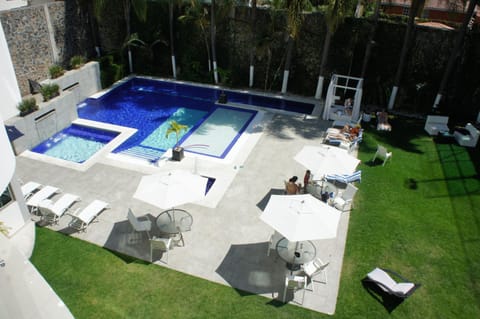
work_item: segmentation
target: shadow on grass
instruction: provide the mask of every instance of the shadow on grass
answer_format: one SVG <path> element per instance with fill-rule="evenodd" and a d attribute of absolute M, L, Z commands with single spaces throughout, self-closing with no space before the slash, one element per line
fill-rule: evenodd
<path fill-rule="evenodd" d="M 384 306 L 385 309 L 390 313 L 394 311 L 404 300 L 404 299 L 391 295 L 382 290 L 379 286 L 370 281 L 361 280 L 362 284 L 365 290 L 377 301 Z"/>
<path fill-rule="evenodd" d="M 135 263 L 143 265 L 147 265 L 151 264 L 150 262 L 140 259 L 124 254 L 121 253 L 104 247 L 105 251 L 106 250 L 120 259 L 127 264 Z"/>
<path fill-rule="evenodd" d="M 480 304 L 480 275 L 479 277 L 480 267 L 477 262 L 480 255 L 478 247 L 480 240 L 480 216 L 477 208 L 480 203 L 480 181 L 479 177 L 480 167 L 480 151 L 476 148 L 467 148 L 454 144 L 452 140 L 452 144 L 437 143 L 436 146 L 438 155 L 445 179 L 448 195 L 452 198 L 451 203 L 453 216 L 464 255 L 466 259 L 465 264 L 468 266 L 471 285 L 474 297 Z M 461 197 L 461 200 L 456 198 L 453 197 Z"/>

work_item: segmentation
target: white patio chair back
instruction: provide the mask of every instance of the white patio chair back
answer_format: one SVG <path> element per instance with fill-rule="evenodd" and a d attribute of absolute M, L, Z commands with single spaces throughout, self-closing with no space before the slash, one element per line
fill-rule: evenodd
<path fill-rule="evenodd" d="M 172 245 L 172 238 L 160 238 L 154 237 L 148 241 L 150 241 L 150 259 L 152 263 L 153 261 L 153 251 L 155 250 L 159 250 L 165 253 L 166 255 L 166 259 L 165 263 L 168 264 L 168 254 L 170 249 Z"/>
<path fill-rule="evenodd" d="M 377 148 L 377 150 L 372 160 L 372 162 L 374 162 L 376 158 L 382 159 L 383 161 L 382 167 L 383 166 L 384 166 L 388 159 L 390 159 L 392 156 L 392 152 L 388 152 L 388 151 L 384 146 L 378 145 Z"/>
<path fill-rule="evenodd" d="M 327 282 L 327 277 L 326 268 L 328 267 L 329 263 L 330 262 L 324 262 L 319 258 L 317 258 L 307 263 L 306 263 L 302 266 L 303 270 L 307 276 L 311 279 L 312 283 L 312 291 L 314 290 L 313 281 L 315 281 L 326 284 Z"/>
<path fill-rule="evenodd" d="M 271 250 L 275 250 L 277 244 L 284 236 L 279 233 L 276 230 L 271 236 L 269 240 L 268 250 L 267 251 L 267 256 L 269 256 Z"/>
<path fill-rule="evenodd" d="M 286 294 L 289 290 L 293 291 L 293 300 L 291 301 L 301 304 L 303 304 L 303 302 L 305 294 L 305 290 L 307 283 L 307 276 L 289 275 L 285 277 L 285 286 L 283 296 L 283 302 L 286 302 Z M 302 297 L 301 302 L 299 302 L 295 301 L 295 292 L 299 290 L 302 290 Z"/>
<path fill-rule="evenodd" d="M 352 207 L 353 199 L 358 189 L 357 187 L 350 183 L 348 183 L 346 189 L 336 197 L 335 198 L 333 203 L 335 207 L 336 208 L 342 211 L 346 211 L 346 210 L 351 208 Z"/>

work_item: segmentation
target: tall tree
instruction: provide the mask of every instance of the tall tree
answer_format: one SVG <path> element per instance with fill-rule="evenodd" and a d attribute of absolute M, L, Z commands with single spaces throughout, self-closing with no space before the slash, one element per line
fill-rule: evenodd
<path fill-rule="evenodd" d="M 388 105 L 388 110 L 393 109 L 401 80 L 407 57 L 407 55 L 414 37 L 415 25 L 415 17 L 420 14 L 423 9 L 424 4 L 426 0 L 413 0 L 410 8 L 408 21 L 407 28 L 404 39 L 400 56 L 400 60 L 394 80 L 394 85 L 392 89 Z"/>
<path fill-rule="evenodd" d="M 353 4 L 352 0 L 329 0 L 325 16 L 326 28 L 327 30 L 324 42 L 321 59 L 319 76 L 315 96 L 316 99 L 320 99 L 322 95 L 323 90 L 323 86 L 324 80 L 326 76 L 326 67 L 332 38 L 339 25 L 342 23 L 348 12 L 348 10 L 352 8 Z"/>
<path fill-rule="evenodd" d="M 441 102 L 444 97 L 447 84 L 453 70 L 456 62 L 461 54 L 461 49 L 467 29 L 468 24 L 469 24 L 476 6 L 479 0 L 470 0 L 463 22 L 460 29 L 459 29 L 454 47 L 450 57 L 437 94 L 433 105 L 433 109 L 436 109 Z"/>
<path fill-rule="evenodd" d="M 129 43 L 131 39 L 131 12 L 132 7 L 138 19 L 142 21 L 146 21 L 147 9 L 146 0 L 122 0 L 122 4 L 124 16 L 126 27 L 126 35 L 124 43 L 126 43 L 128 54 L 129 70 L 131 74 L 133 71 L 133 61 L 132 57 L 131 46 Z M 117 1 L 113 0 L 94 0 L 94 10 L 97 17 L 101 17 L 102 13 L 110 6 L 117 5 Z"/>
<path fill-rule="evenodd" d="M 287 31 L 288 37 L 283 79 L 281 92 L 282 94 L 286 93 L 288 84 L 289 73 L 291 65 L 292 55 L 294 45 L 298 38 L 303 21 L 304 21 L 303 10 L 307 8 L 307 3 L 310 3 L 306 0 L 291 0 L 287 2 Z"/>
<path fill-rule="evenodd" d="M 251 2 L 250 17 L 250 42 L 251 46 L 249 54 L 249 66 L 250 64 L 249 73 L 249 87 L 253 87 L 254 77 L 254 71 L 255 53 L 257 48 L 256 37 L 256 20 L 257 2 L 256 0 L 252 0 Z"/>
<path fill-rule="evenodd" d="M 364 59 L 362 65 L 361 73 L 360 77 L 363 78 L 365 77 L 368 65 L 368 63 L 370 59 L 372 48 L 375 42 L 376 31 L 377 31 L 380 7 L 381 0 L 376 0 L 375 2 L 374 13 L 372 19 L 372 25 L 371 32 L 370 32 L 365 51 Z"/>
<path fill-rule="evenodd" d="M 215 11 L 215 0 L 211 0 L 210 21 L 210 25 L 211 37 L 210 35 L 211 45 L 212 59 L 214 78 L 214 83 L 217 84 L 219 83 L 218 74 L 217 62 L 216 53 L 216 32 Z"/>

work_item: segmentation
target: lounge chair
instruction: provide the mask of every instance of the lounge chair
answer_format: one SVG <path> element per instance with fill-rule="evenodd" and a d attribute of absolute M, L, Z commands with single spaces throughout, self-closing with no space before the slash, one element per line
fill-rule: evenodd
<path fill-rule="evenodd" d="M 42 186 L 40 183 L 30 181 L 25 184 L 21 185 L 21 190 L 24 197 L 25 198 L 29 197 L 30 196 Z"/>
<path fill-rule="evenodd" d="M 356 182 L 356 181 L 361 182 L 361 175 L 362 171 L 360 170 L 358 171 L 357 171 L 352 174 L 326 174 L 324 178 L 328 181 L 338 182 L 346 184 Z"/>
<path fill-rule="evenodd" d="M 379 287 L 386 293 L 393 296 L 403 299 L 405 299 L 411 295 L 421 285 L 409 281 L 398 274 L 390 270 L 376 267 L 373 271 L 368 273 L 366 277 L 362 281 L 365 283 L 371 282 Z M 398 282 L 391 277 L 394 276 L 402 281 Z"/>
<path fill-rule="evenodd" d="M 478 140 L 480 136 L 480 131 L 474 126 L 470 123 L 467 123 L 465 127 L 463 128 L 459 128 L 455 129 L 454 133 L 454 137 L 458 144 L 462 146 L 471 147 L 476 147 Z"/>
<path fill-rule="evenodd" d="M 85 231 L 86 228 L 103 210 L 108 208 L 109 204 L 100 200 L 95 200 L 86 207 L 82 209 L 77 209 L 74 214 L 71 215 L 72 219 L 69 224 L 69 227 L 76 229 L 80 231 Z"/>
<path fill-rule="evenodd" d="M 33 196 L 28 197 L 26 203 L 29 208 L 31 213 L 36 213 L 38 210 L 38 205 L 43 201 L 51 197 L 60 191 L 58 188 L 51 186 L 47 185 L 42 188 L 37 192 L 32 195 Z"/>
<path fill-rule="evenodd" d="M 80 200 L 79 196 L 67 193 L 65 194 L 59 199 L 54 203 L 49 199 L 42 201 L 38 206 L 39 211 L 41 215 L 41 219 L 49 223 L 58 224 L 59 219 L 63 216 L 68 209 L 76 202 Z"/>

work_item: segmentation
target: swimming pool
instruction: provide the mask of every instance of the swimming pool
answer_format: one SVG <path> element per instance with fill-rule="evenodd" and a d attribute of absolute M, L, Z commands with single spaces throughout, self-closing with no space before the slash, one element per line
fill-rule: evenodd
<path fill-rule="evenodd" d="M 68 161 L 79 163 L 83 163 L 87 160 L 117 136 L 120 133 L 81 125 L 73 124 L 71 126 L 64 129 L 30 150 L 33 152 L 46 155 Z"/>
<path fill-rule="evenodd" d="M 119 153 L 154 161 L 161 157 L 166 151 L 177 144 L 177 138 L 175 134 L 165 135 L 171 122 L 175 121 L 189 128 L 181 132 L 178 144 L 184 146 L 185 151 L 218 158 L 225 158 L 229 151 L 257 114 L 255 110 L 224 106 L 215 104 L 216 98 L 210 93 L 205 92 L 196 88 L 191 91 L 184 89 L 186 85 L 157 80 L 138 78 L 132 78 L 97 99 L 90 98 L 79 104 L 78 113 L 80 118 L 138 129 L 136 133 L 112 152 Z"/>

